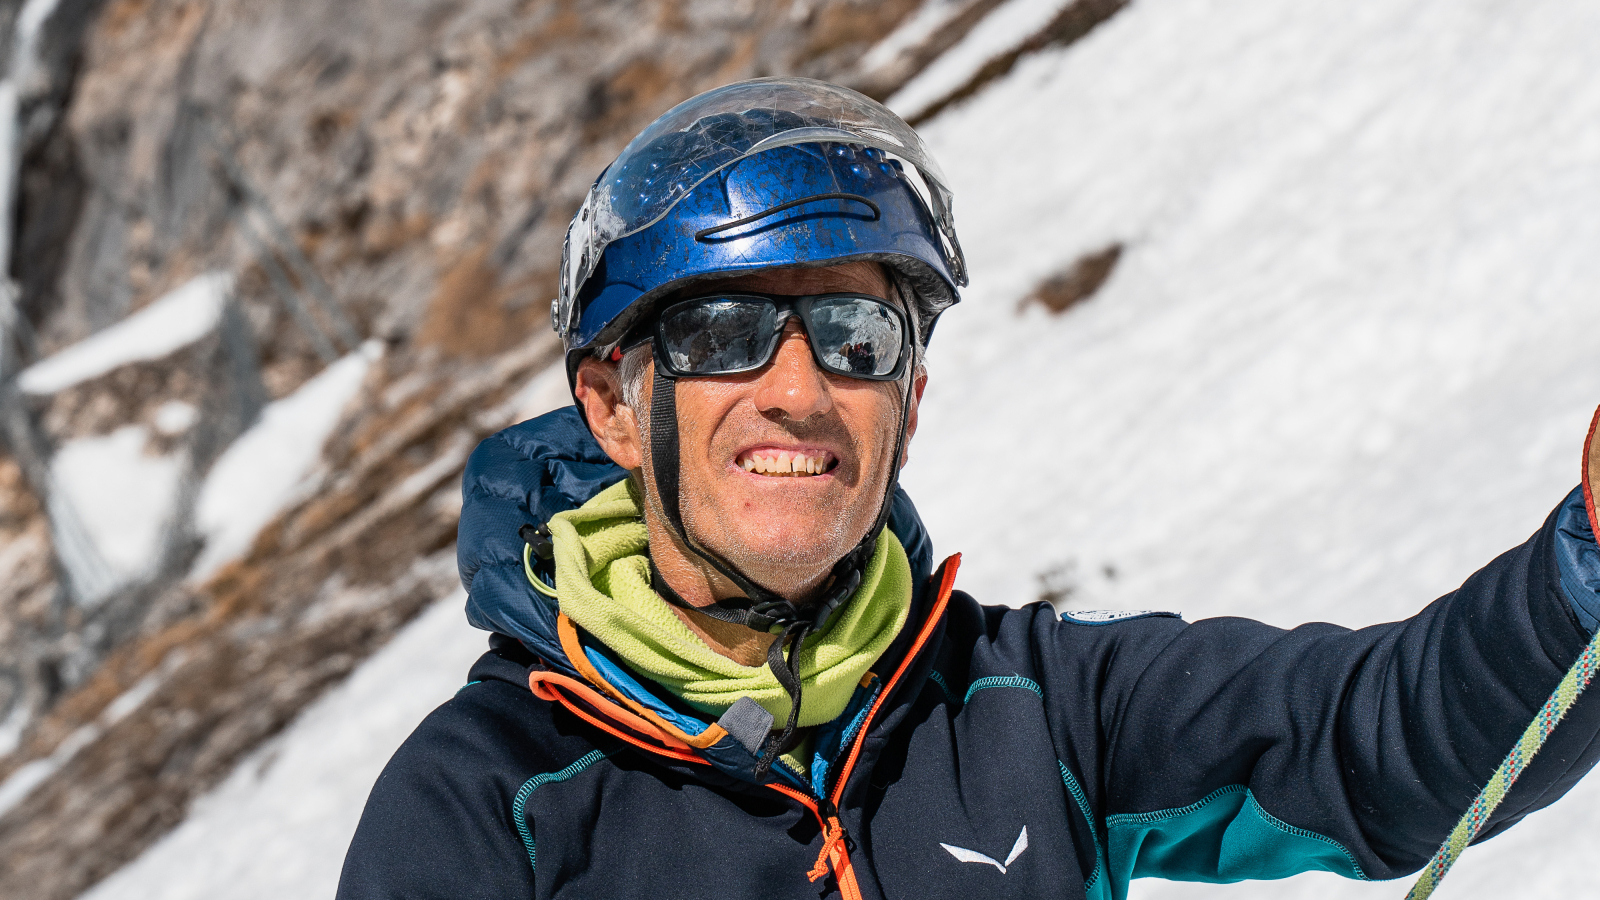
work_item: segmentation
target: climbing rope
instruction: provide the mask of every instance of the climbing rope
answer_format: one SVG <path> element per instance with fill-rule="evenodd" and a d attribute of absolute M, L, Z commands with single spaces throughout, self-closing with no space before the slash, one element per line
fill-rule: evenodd
<path fill-rule="evenodd" d="M 1600 660 L 1600 633 L 1596 633 L 1513 748 L 1422 872 L 1407 896 L 1407 900 L 1424 900 L 1429 897 L 1468 844 L 1476 837 L 1511 787 L 1594 676 Z"/>

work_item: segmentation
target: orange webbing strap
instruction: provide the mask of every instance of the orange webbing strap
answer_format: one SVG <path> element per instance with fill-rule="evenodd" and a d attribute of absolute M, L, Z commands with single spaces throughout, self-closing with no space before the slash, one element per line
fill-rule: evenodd
<path fill-rule="evenodd" d="M 709 765 L 707 761 L 691 750 L 687 745 L 656 729 L 648 722 L 611 703 L 592 688 L 568 676 L 546 671 L 533 671 L 528 674 L 531 692 L 541 699 L 558 703 L 587 722 L 637 747 L 666 757 Z M 665 746 L 658 746 L 607 721 L 604 717 L 609 717 L 620 723 L 662 742 Z M 595 709 L 592 713 L 565 695 L 569 690 Z"/>
<path fill-rule="evenodd" d="M 579 640 L 575 624 L 562 612 L 558 617 L 558 633 L 562 647 L 572 665 L 585 678 L 635 715 L 648 721 L 658 730 L 687 746 L 704 749 L 715 744 L 728 733 L 718 723 L 713 723 L 697 736 L 691 736 L 610 684 L 589 660 Z"/>

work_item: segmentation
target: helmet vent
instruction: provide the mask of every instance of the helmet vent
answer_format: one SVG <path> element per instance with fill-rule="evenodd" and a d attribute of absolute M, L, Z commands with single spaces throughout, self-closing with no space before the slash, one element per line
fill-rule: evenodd
<path fill-rule="evenodd" d="M 879 205 L 866 197 L 857 194 L 833 192 L 817 194 L 793 200 L 770 208 L 758 213 L 729 222 L 697 231 L 694 236 L 696 241 L 706 242 L 713 236 L 769 217 L 796 207 L 818 201 L 829 200 L 844 200 L 857 202 L 871 208 L 872 216 L 868 221 L 878 221 L 882 214 Z"/>

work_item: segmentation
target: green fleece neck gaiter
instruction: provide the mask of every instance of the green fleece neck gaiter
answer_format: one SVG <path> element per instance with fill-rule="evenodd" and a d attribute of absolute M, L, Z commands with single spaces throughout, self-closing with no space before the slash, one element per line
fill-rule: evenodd
<path fill-rule="evenodd" d="M 663 685 L 694 707 L 718 716 L 746 695 L 783 723 L 789 714 L 790 699 L 769 668 L 744 666 L 711 650 L 651 588 L 647 554 L 648 537 L 631 481 L 626 479 L 595 496 L 581 508 L 558 514 L 550 519 L 560 610 L 639 672 Z M 799 726 L 808 727 L 831 721 L 842 713 L 858 683 L 905 625 L 912 593 L 912 575 L 904 548 L 886 527 L 856 595 L 807 641 L 799 653 L 803 695 Z"/>

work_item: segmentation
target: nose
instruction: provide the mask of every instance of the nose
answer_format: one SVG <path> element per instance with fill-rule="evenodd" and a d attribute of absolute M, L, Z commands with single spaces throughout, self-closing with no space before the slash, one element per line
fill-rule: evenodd
<path fill-rule="evenodd" d="M 754 401 L 761 413 L 780 413 L 791 420 L 800 421 L 831 410 L 832 400 L 826 376 L 816 365 L 808 344 L 807 338 L 797 319 L 791 319 L 786 326 L 772 360 L 759 378 Z"/>

